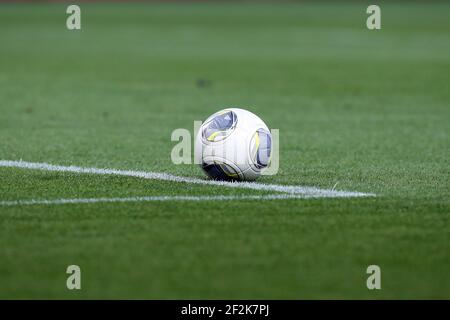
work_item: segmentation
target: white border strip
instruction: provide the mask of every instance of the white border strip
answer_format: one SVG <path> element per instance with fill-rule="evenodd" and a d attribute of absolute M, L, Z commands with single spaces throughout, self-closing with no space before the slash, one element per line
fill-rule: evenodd
<path fill-rule="evenodd" d="M 20 168 L 37 170 L 83 174 L 111 175 L 132 177 L 155 180 L 205 185 L 218 186 L 233 188 L 249 189 L 261 191 L 271 191 L 300 196 L 303 198 L 336 198 L 359 197 L 372 197 L 376 194 L 356 192 L 344 191 L 337 191 L 333 189 L 321 189 L 313 187 L 293 186 L 280 185 L 249 182 L 228 182 L 176 176 L 167 173 L 149 172 L 112 169 L 88 168 L 73 166 L 66 166 L 54 165 L 46 163 L 37 163 L 21 161 L 0 160 L 0 167 Z M 187 196 L 179 200 L 188 200 Z M 173 196 L 171 200 L 176 200 Z M 122 198 L 126 200 L 131 198 Z"/>

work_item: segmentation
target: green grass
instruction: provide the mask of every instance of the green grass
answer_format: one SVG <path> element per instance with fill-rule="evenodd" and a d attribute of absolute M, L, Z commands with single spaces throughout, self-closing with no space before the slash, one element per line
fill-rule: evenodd
<path fill-rule="evenodd" d="M 184 4 L 156 5 L 134 4 L 82 4 L 82 32 L 65 30 L 65 5 L 0 5 L 0 159 L 168 172 L 185 176 L 202 177 L 199 167 L 192 165 L 176 166 L 170 162 L 171 132 L 176 128 L 192 128 L 193 123 L 228 105 L 246 107 L 261 116 L 271 128 L 280 128 L 281 169 L 277 176 L 263 177 L 262 182 L 331 188 L 338 181 L 338 189 L 377 193 L 377 198 L 268 201 L 212 202 L 118 203 L 48 206 L 0 207 L 0 298 L 449 298 L 450 232 L 450 21 L 448 4 L 382 3 L 382 31 L 368 31 L 365 26 L 367 3 L 344 4 Z M 257 192 L 116 177 L 54 173 L 0 168 L 0 200 L 163 195 L 262 194 Z M 382 291 L 369 291 L 366 287 L 366 267 L 373 263 L 382 267 Z M 78 264 L 82 270 L 82 290 L 77 292 L 65 289 L 67 265 Z M 197 87 L 198 79 L 211 80 L 211 87 Z"/>

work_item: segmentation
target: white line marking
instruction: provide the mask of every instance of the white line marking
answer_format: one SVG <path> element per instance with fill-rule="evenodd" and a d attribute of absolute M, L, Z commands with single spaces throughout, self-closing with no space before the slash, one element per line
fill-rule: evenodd
<path fill-rule="evenodd" d="M 152 202 L 175 201 L 213 201 L 258 200 L 262 201 L 267 200 L 305 199 L 315 197 L 304 195 L 280 194 L 272 194 L 268 195 L 228 196 L 223 195 L 215 196 L 155 196 L 135 197 L 113 198 L 85 198 L 63 199 L 54 199 L 50 200 L 42 199 L 20 200 L 10 201 L 0 201 L 0 206 L 12 206 L 35 205 L 51 205 L 74 204 L 108 203 L 117 202 Z"/>
<path fill-rule="evenodd" d="M 313 187 L 295 186 L 268 184 L 249 182 L 229 182 L 210 180 L 204 180 L 196 178 L 182 177 L 166 173 L 150 172 L 112 169 L 88 168 L 73 166 L 65 166 L 53 165 L 46 163 L 38 163 L 19 161 L 0 160 L 0 167 L 8 167 L 39 170 L 61 172 L 107 175 L 114 175 L 156 180 L 206 185 L 219 186 L 233 188 L 249 189 L 263 191 L 272 191 L 303 196 L 313 198 L 368 197 L 376 196 L 375 194 L 367 193 L 321 189 Z"/>

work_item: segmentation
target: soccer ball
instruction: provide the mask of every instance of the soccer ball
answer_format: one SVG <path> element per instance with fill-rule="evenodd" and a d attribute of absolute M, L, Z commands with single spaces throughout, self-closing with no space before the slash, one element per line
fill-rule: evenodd
<path fill-rule="evenodd" d="M 254 180 L 260 176 L 262 170 L 269 166 L 272 146 L 272 139 L 270 131 L 264 122 L 256 115 L 246 110 L 237 108 L 228 108 L 220 111 L 212 115 L 202 124 L 197 135 L 195 145 L 195 152 L 196 160 L 207 175 L 213 179 L 217 180 L 234 181 L 250 181 Z"/>

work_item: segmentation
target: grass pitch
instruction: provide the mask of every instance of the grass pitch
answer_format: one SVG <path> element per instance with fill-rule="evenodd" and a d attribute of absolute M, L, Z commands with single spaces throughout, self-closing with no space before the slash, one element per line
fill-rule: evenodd
<path fill-rule="evenodd" d="M 382 4 L 382 30 L 370 31 L 365 28 L 366 4 L 354 3 L 345 4 L 184 4 L 156 5 L 134 4 L 82 4 L 82 31 L 69 31 L 65 28 L 66 4 L 0 5 L 0 160 L 20 160 L 58 164 L 167 172 L 183 176 L 202 177 L 197 165 L 174 166 L 170 160 L 172 129 L 191 128 L 193 120 L 200 120 L 222 108 L 232 106 L 246 107 L 262 117 L 270 127 L 280 129 L 281 170 L 277 176 L 263 177 L 260 182 L 333 188 L 378 194 L 376 198 L 264 201 L 131 203 L 85 204 L 0 207 L 0 298 L 450 298 L 449 268 L 450 262 L 450 126 L 450 4 Z M 0 168 L 0 200 L 116 197 L 160 195 L 230 195 L 261 194 L 265 192 L 144 180 L 124 177 L 84 175 Z M 382 291 L 369 291 L 366 287 L 366 267 L 372 263 L 382 267 Z M 82 291 L 66 290 L 66 266 L 77 263 L 82 269 Z"/>

